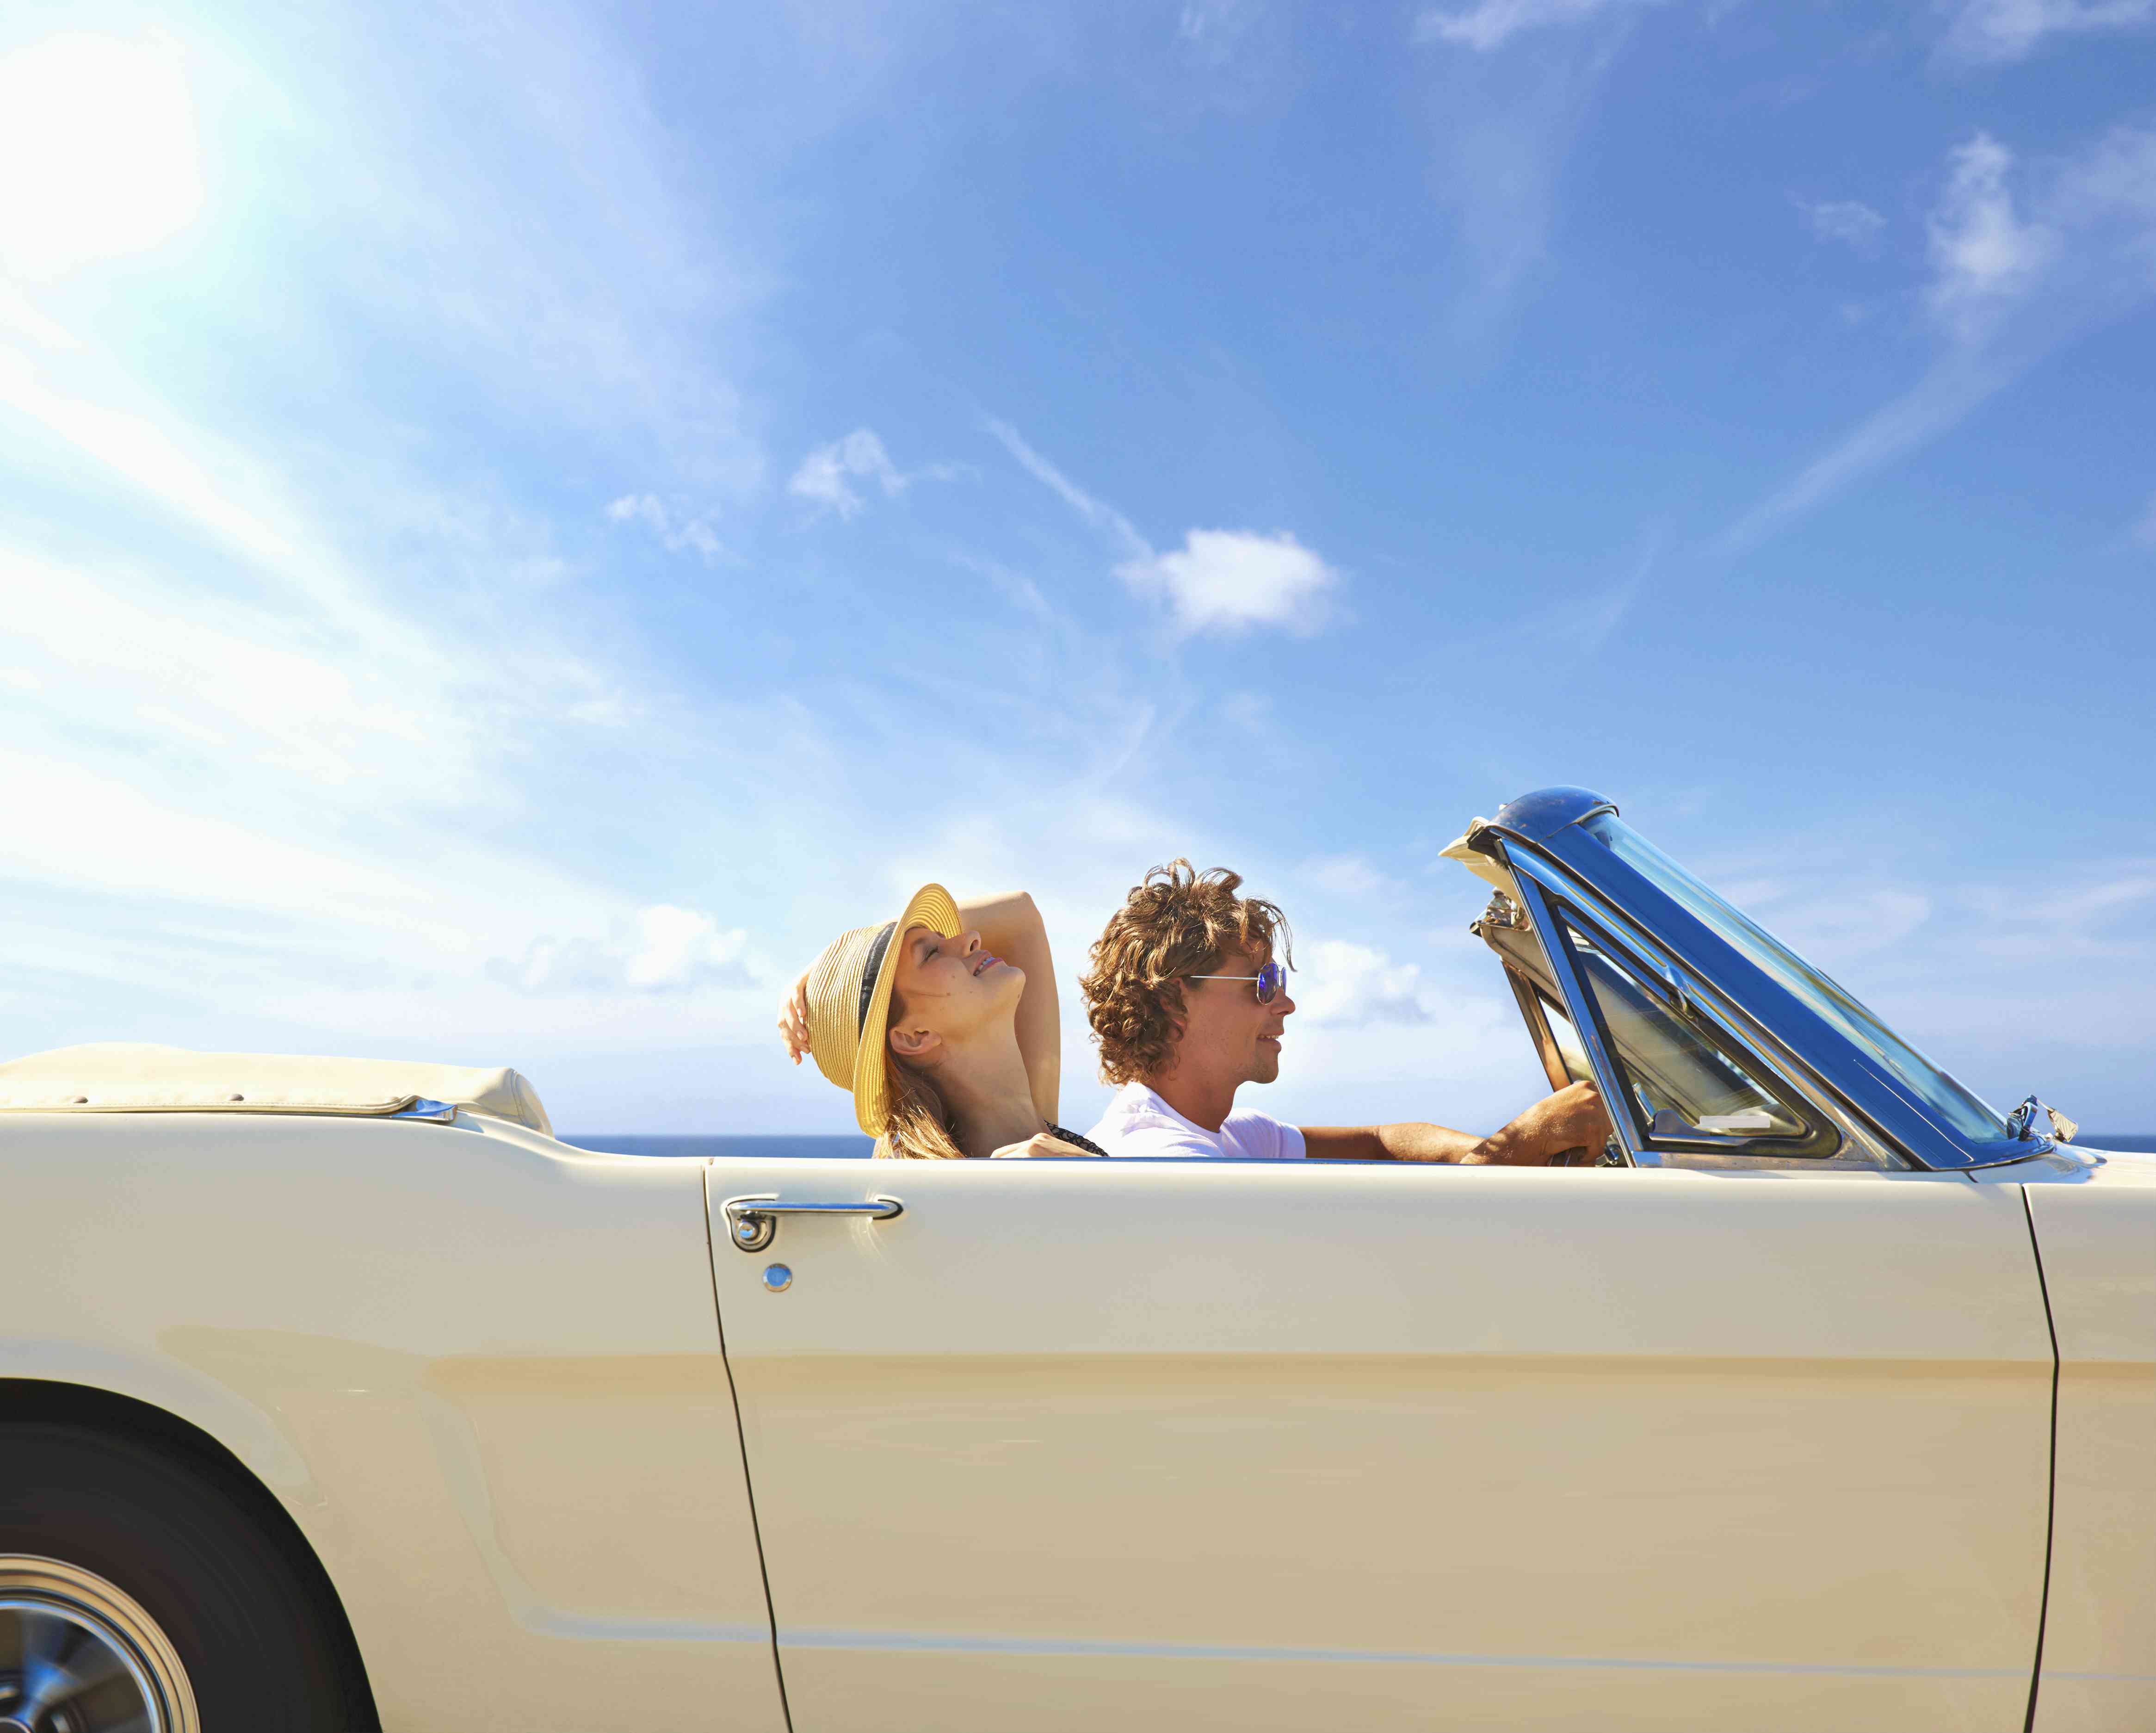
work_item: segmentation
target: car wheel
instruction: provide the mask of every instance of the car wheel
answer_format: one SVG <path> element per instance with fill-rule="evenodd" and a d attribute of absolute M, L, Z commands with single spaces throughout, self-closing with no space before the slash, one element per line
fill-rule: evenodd
<path fill-rule="evenodd" d="M 265 1733 L 347 1733 L 372 1722 L 355 1699 L 348 1668 L 320 1614 L 317 1594 L 274 1536 L 215 1473 L 141 1442 L 79 1425 L 33 1422 L 0 1426 L 0 1733 L 191 1733 L 242 1727 Z"/>

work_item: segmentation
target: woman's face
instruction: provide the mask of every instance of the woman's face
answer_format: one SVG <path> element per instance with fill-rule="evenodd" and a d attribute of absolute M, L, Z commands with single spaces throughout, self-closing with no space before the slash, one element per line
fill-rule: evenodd
<path fill-rule="evenodd" d="M 937 1048 L 962 1044 L 978 1033 L 1011 1017 L 1025 984 L 1023 970 L 983 949 L 978 931 L 948 938 L 926 927 L 914 927 L 903 938 L 895 980 L 889 1041 L 898 1056 L 918 1062 L 934 1058 Z"/>

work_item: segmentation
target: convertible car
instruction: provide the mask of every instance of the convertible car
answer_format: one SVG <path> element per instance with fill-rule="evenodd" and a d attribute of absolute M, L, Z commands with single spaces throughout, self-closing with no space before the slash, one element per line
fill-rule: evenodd
<path fill-rule="evenodd" d="M 51 1052 L 0 1069 L 0 1733 L 326 1729 L 952 1733 L 1058 1729 L 1668 1729 L 2094 1733 L 2156 1726 L 2156 1162 L 2086 1149 L 2037 1102 L 1999 1114 L 1581 789 L 1550 789 L 1512 802 L 1447 851 L 1484 881 L 1487 941 L 1552 1083 L 1592 1077 L 1612 1107 L 1614 1136 L 1565 1169 L 1093 1161 L 894 1164 L 629 1158 L 567 1147 L 516 1073 L 100 1046 Z"/>

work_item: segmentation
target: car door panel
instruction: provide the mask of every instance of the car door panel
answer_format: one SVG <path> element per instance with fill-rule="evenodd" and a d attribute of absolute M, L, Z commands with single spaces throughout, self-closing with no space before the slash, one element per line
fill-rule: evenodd
<path fill-rule="evenodd" d="M 2112 1733 L 2112 1730 L 2156 1726 L 2156 1160 L 2114 1156 L 2093 1173 L 2027 1186 L 2058 1339 L 2057 1484 L 2051 1582 L 2035 1725 L 2040 1733 Z"/>
<path fill-rule="evenodd" d="M 1662 1725 L 2020 1728 L 2041 1589 L 2051 1353 L 2024 1212 L 2007 1191 L 1942 1175 L 1358 1167 L 1312 1164 L 726 1164 L 711 1170 L 714 1212 L 729 1195 L 902 1199 L 891 1221 L 789 1219 L 767 1253 L 742 1256 L 715 1220 L 716 1271 L 796 1733 L 1168 1725 L 1589 1727 Z M 772 1261 L 793 1273 L 783 1293 L 761 1283 Z"/>

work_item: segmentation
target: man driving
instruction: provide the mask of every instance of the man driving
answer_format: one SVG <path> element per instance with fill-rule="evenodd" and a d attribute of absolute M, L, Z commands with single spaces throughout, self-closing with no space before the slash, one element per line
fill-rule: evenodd
<path fill-rule="evenodd" d="M 1285 1021 L 1296 1010 L 1276 948 L 1291 961 L 1291 939 L 1282 911 L 1266 900 L 1239 896 L 1240 876 L 1221 868 L 1199 874 L 1185 859 L 1152 870 L 1130 893 L 1091 951 L 1091 970 L 1081 981 L 1106 1079 L 1122 1086 L 1089 1138 L 1112 1156 L 1245 1160 L 1314 1159 L 1536 1165 L 1574 1149 L 1599 1154 L 1610 1128 L 1597 1090 L 1578 1082 L 1537 1103 L 1488 1138 L 1424 1122 L 1358 1126 L 1291 1126 L 1235 1102 L 1243 1083 L 1268 1083 L 1278 1077 Z"/>

